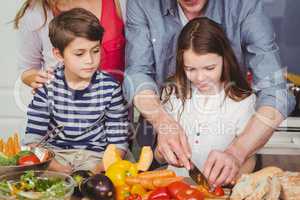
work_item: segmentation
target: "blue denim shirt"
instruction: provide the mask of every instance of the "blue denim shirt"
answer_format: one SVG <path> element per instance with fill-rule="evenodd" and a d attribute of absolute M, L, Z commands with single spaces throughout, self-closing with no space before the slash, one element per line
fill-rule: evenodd
<path fill-rule="evenodd" d="M 295 105 L 295 99 L 293 95 L 288 92 L 286 82 L 283 76 L 284 70 L 281 65 L 278 46 L 275 42 L 275 34 L 270 20 L 264 13 L 261 0 L 208 0 L 208 4 L 205 12 L 205 16 L 220 24 L 226 33 L 244 72 L 250 69 L 253 73 L 253 88 L 257 96 L 256 107 L 267 106 L 275 107 L 285 118 L 292 111 Z M 176 49 L 177 38 L 183 26 L 180 20 L 178 9 L 177 0 L 128 0 L 127 5 L 126 40 L 126 65 L 124 87 L 124 92 L 125 96 L 130 103 L 134 95 L 143 90 L 149 89 L 158 92 L 166 79 L 175 72 Z"/>

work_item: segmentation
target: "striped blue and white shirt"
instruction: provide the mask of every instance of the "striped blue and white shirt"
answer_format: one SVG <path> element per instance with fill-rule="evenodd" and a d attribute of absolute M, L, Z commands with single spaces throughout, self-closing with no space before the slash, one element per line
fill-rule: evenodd
<path fill-rule="evenodd" d="M 123 98 L 121 86 L 108 74 L 101 72 L 95 72 L 88 87 L 82 90 L 74 90 L 69 87 L 65 79 L 63 67 L 58 67 L 54 72 L 54 79 L 43 87 L 38 89 L 35 94 L 32 101 L 28 107 L 27 115 L 28 119 L 26 131 L 25 143 L 32 143 L 36 142 L 55 126 L 60 125 L 64 126 L 63 132 L 58 134 L 55 139 L 50 141 L 50 144 L 58 148 L 65 149 L 85 149 L 100 152 L 104 150 L 108 144 L 115 144 L 119 148 L 126 150 L 128 146 L 128 109 Z M 97 121 L 104 112 L 104 120 L 98 123 Z"/>

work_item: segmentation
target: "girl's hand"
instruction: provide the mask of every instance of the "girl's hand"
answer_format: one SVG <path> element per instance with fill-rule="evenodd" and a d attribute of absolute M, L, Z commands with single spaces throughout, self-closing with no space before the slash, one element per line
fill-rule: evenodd
<path fill-rule="evenodd" d="M 241 166 L 241 164 L 237 158 L 236 158 L 231 154 L 225 151 L 224 152 L 222 151 L 214 150 L 209 153 L 209 154 L 204 166 L 204 174 L 208 179 L 210 183 L 214 186 L 225 185 L 229 184 L 234 181 L 240 170 Z"/>

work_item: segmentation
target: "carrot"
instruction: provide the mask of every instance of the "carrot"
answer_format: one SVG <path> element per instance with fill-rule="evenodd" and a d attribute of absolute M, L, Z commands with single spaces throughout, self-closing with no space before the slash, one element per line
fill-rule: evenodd
<path fill-rule="evenodd" d="M 0 138 L 0 152 L 3 152 L 3 147 L 4 145 L 3 140 L 4 139 Z"/>
<path fill-rule="evenodd" d="M 13 146 L 14 148 L 13 141 L 12 137 L 9 137 L 8 141 L 7 141 L 8 155 L 9 156 L 13 156 L 14 155 L 14 151 Z"/>
<path fill-rule="evenodd" d="M 141 179 L 141 180 L 140 184 L 144 187 L 143 188 L 150 190 L 154 190 L 155 188 L 155 186 L 153 184 L 153 179 Z"/>
<path fill-rule="evenodd" d="M 15 137 L 13 136 L 11 136 L 11 148 L 10 146 L 12 156 L 16 154 L 15 143 Z"/>
<path fill-rule="evenodd" d="M 137 176 L 127 176 L 125 179 L 126 184 L 130 186 L 131 186 L 135 184 L 140 184 L 142 179 Z"/>
<path fill-rule="evenodd" d="M 143 186 L 145 189 L 152 190 L 158 187 L 161 187 L 166 186 L 171 183 L 176 181 L 180 181 L 184 178 L 182 177 L 177 177 L 175 173 L 173 171 L 169 170 L 158 170 L 156 171 L 151 171 L 143 172 L 139 174 L 136 176 L 130 176 L 125 178 L 125 180 L 126 184 L 130 186 L 135 184 L 139 184 Z"/>
<path fill-rule="evenodd" d="M 153 184 L 153 179 L 147 178 L 141 178 L 137 176 L 129 176 L 125 178 L 125 181 L 127 185 L 131 186 L 137 184 L 143 185 L 141 186 L 146 189 L 153 190 L 155 188 Z"/>
<path fill-rule="evenodd" d="M 14 136 L 14 146 L 15 154 L 19 153 L 21 149 L 20 144 L 19 134 L 17 133 L 15 133 Z"/>
<path fill-rule="evenodd" d="M 174 182 L 178 181 L 182 181 L 184 177 L 178 176 L 174 177 L 170 177 L 162 178 L 157 178 L 153 179 L 153 185 L 156 187 L 165 187 Z"/>
<path fill-rule="evenodd" d="M 139 174 L 138 175 L 139 178 L 144 178 L 148 179 L 159 178 L 171 177 L 175 177 L 176 175 L 173 171 L 169 170 L 158 170 L 154 171 L 151 171 L 143 172 Z"/>
<path fill-rule="evenodd" d="M 172 177 L 153 178 L 141 178 L 137 176 L 130 176 L 125 178 L 125 181 L 127 185 L 131 186 L 135 184 L 139 184 L 143 186 L 145 189 L 152 190 L 158 187 L 164 187 L 174 182 L 183 180 L 183 177 L 178 176 Z"/>
<path fill-rule="evenodd" d="M 8 151 L 7 144 L 5 141 L 3 144 L 3 151 L 2 151 L 7 157 L 8 155 Z"/>

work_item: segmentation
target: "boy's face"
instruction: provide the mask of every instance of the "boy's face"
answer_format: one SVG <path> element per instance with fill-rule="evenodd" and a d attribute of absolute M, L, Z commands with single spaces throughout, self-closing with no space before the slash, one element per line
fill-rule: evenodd
<path fill-rule="evenodd" d="M 61 55 L 58 50 L 54 48 L 54 54 L 60 61 L 64 62 L 65 69 L 65 73 L 72 77 L 73 79 L 82 80 L 86 80 L 90 79 L 97 70 L 99 66 L 100 60 L 100 41 L 91 41 L 87 39 L 79 37 L 76 37 L 64 50 L 64 51 Z"/>

